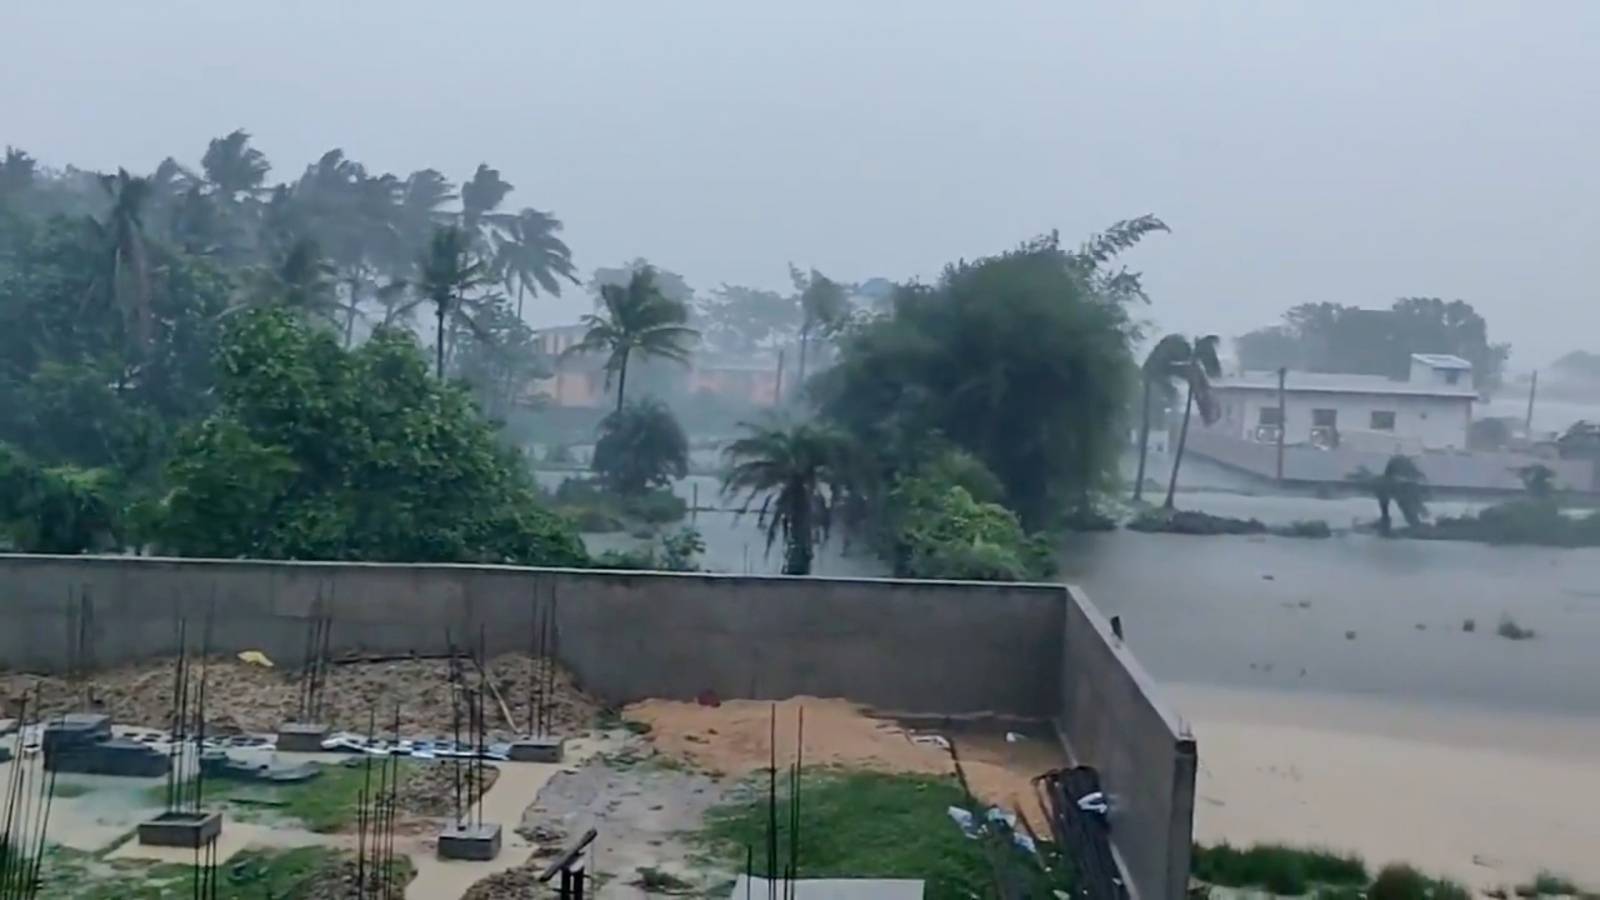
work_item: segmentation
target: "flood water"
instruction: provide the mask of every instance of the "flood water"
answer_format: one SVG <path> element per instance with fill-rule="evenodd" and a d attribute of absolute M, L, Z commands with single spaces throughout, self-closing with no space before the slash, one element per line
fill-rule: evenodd
<path fill-rule="evenodd" d="M 1261 537 L 1160 535 L 1121 531 L 1068 536 L 1059 551 L 1060 580 L 1083 587 L 1102 612 L 1122 616 L 1128 641 L 1143 664 L 1162 682 L 1372 695 L 1390 699 L 1460 703 L 1500 710 L 1600 716 L 1600 550 L 1489 546 L 1471 543 L 1388 540 L 1358 533 L 1319 540 Z M 1179 506 L 1227 515 L 1256 517 L 1271 524 L 1318 517 L 1341 529 L 1376 512 L 1370 498 L 1245 495 L 1231 483 L 1214 490 L 1202 482 L 1180 493 Z M 781 545 L 769 554 L 754 516 L 701 512 L 693 520 L 708 546 L 702 563 L 709 571 L 775 573 L 781 568 Z M 887 575 L 886 566 L 861 547 L 847 548 L 837 534 L 818 553 L 814 574 L 839 577 Z M 676 486 L 688 498 L 697 486 L 702 505 L 717 497 L 717 479 L 693 475 Z M 1496 626 L 1506 614 L 1537 635 L 1517 642 L 1496 635 Z M 593 551 L 640 543 L 626 534 L 586 535 Z M 1435 512 L 1460 512 L 1474 503 L 1433 503 Z M 547 485 L 566 476 L 542 472 Z"/>

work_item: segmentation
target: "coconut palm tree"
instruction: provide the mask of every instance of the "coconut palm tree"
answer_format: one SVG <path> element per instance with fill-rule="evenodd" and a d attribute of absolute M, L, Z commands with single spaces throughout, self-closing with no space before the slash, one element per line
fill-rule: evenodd
<path fill-rule="evenodd" d="M 623 407 L 629 361 L 635 351 L 642 357 L 659 357 L 687 364 L 691 351 L 690 346 L 700 333 L 685 325 L 688 314 L 686 304 L 666 298 L 656 285 L 654 268 L 644 266 L 633 272 L 626 285 L 606 284 L 601 289 L 602 313 L 585 315 L 581 321 L 588 328 L 583 338 L 563 354 L 608 353 L 606 365 L 608 388 L 612 374 L 618 377 L 617 411 Z"/>
<path fill-rule="evenodd" d="M 343 306 L 336 297 L 336 268 L 324 255 L 318 243 L 313 238 L 303 237 L 294 241 L 272 267 L 258 269 L 248 302 L 253 305 L 276 305 L 292 309 L 309 319 L 318 318 L 337 328 Z"/>
<path fill-rule="evenodd" d="M 1391 504 L 1398 508 L 1408 525 L 1414 527 L 1421 523 L 1427 513 L 1425 501 L 1427 495 L 1426 478 L 1410 457 L 1396 454 L 1390 458 L 1381 474 L 1374 474 L 1364 466 L 1347 476 L 1347 480 L 1360 485 L 1370 491 L 1378 502 L 1380 513 L 1378 528 L 1380 534 L 1387 536 L 1391 535 L 1392 524 L 1390 512 Z"/>
<path fill-rule="evenodd" d="M 501 179 L 499 171 L 480 162 L 471 180 L 462 184 L 460 195 L 462 206 L 460 222 L 463 229 L 481 251 L 486 251 L 490 245 L 495 227 L 501 224 L 504 217 L 496 215 L 494 211 L 515 186 Z"/>
<path fill-rule="evenodd" d="M 121 310 L 141 345 L 150 340 L 150 288 L 143 214 L 150 192 L 148 179 L 131 175 L 120 167 L 116 175 L 101 175 L 99 181 L 112 203 L 104 221 L 96 225 L 109 250 L 109 286 L 111 299 Z"/>
<path fill-rule="evenodd" d="M 1143 392 L 1141 410 L 1138 467 L 1133 496 L 1135 503 L 1141 500 L 1145 476 L 1151 413 L 1152 393 L 1159 393 L 1164 402 L 1170 402 L 1173 396 L 1171 380 L 1181 374 L 1181 361 L 1193 352 L 1186 338 L 1176 334 L 1169 334 L 1160 340 L 1147 357 L 1141 369 Z"/>
<path fill-rule="evenodd" d="M 723 453 L 729 466 L 723 482 L 724 495 L 745 495 L 738 513 L 747 514 L 759 499 L 758 524 L 765 529 L 768 553 L 781 535 L 785 548 L 784 575 L 809 575 L 813 563 L 815 546 L 825 540 L 831 528 L 833 507 L 848 493 L 848 438 L 828 426 L 809 422 L 794 424 L 771 422 L 763 424 L 741 423 L 748 433 L 727 446 Z"/>
<path fill-rule="evenodd" d="M 1210 424 L 1218 419 L 1218 410 L 1210 389 L 1210 379 L 1221 376 L 1221 368 L 1216 349 L 1220 339 L 1217 335 L 1208 335 L 1197 339 L 1192 344 L 1181 336 L 1168 352 L 1173 353 L 1174 374 L 1186 382 L 1186 404 L 1165 501 L 1164 508 L 1170 510 L 1174 508 L 1176 484 L 1186 441 L 1192 410 L 1198 403 L 1203 423 Z"/>
<path fill-rule="evenodd" d="M 835 331 L 843 323 L 848 312 L 848 301 L 843 287 L 814 269 L 806 275 L 790 264 L 791 279 L 800 292 L 799 303 L 801 311 L 798 381 L 803 384 L 806 378 L 810 343 L 812 335 L 820 332 L 825 336 Z"/>
<path fill-rule="evenodd" d="M 206 179 L 220 196 L 230 202 L 238 200 L 241 195 L 253 196 L 261 191 L 270 166 L 264 154 L 249 146 L 250 134 L 241 129 L 236 130 L 224 137 L 211 140 L 200 164 Z"/>
<path fill-rule="evenodd" d="M 525 208 L 507 223 L 504 235 L 496 247 L 496 267 L 505 285 L 508 295 L 515 293 L 517 319 L 522 320 L 524 295 L 530 293 L 537 296 L 541 289 L 554 296 L 560 296 L 561 278 L 578 285 L 569 247 L 556 235 L 563 229 L 562 223 L 552 215 L 532 208 Z"/>
<path fill-rule="evenodd" d="M 470 238 L 459 226 L 440 226 L 434 230 L 427 249 L 418 259 L 418 276 L 416 287 L 419 293 L 434 304 L 436 319 L 436 378 L 443 379 L 445 357 L 446 322 L 452 318 L 459 319 L 465 314 L 462 308 L 468 301 L 467 294 L 489 281 L 487 266 L 472 252 Z"/>

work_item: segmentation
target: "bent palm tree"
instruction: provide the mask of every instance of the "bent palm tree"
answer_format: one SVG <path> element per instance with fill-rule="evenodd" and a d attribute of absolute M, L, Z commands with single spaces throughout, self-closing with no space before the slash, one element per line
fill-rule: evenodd
<path fill-rule="evenodd" d="M 1221 369 L 1216 350 L 1219 339 L 1217 335 L 1209 335 L 1198 339 L 1191 344 L 1180 336 L 1170 351 L 1176 354 L 1173 361 L 1177 375 L 1185 380 L 1187 385 L 1185 409 L 1164 504 L 1164 509 L 1174 509 L 1175 490 L 1193 408 L 1198 402 L 1203 423 L 1210 425 L 1218 418 L 1218 410 L 1210 389 L 1210 378 L 1220 377 Z"/>
<path fill-rule="evenodd" d="M 250 134 L 241 129 L 232 132 L 224 137 L 211 140 L 203 157 L 201 166 L 207 180 L 221 197 L 230 202 L 237 200 L 240 194 L 252 196 L 260 192 L 271 166 L 262 152 L 249 146 Z"/>
<path fill-rule="evenodd" d="M 1425 502 L 1427 493 L 1425 476 L 1410 457 L 1396 454 L 1390 458 L 1381 474 L 1374 474 L 1364 466 L 1347 476 L 1347 480 L 1358 484 L 1372 492 L 1379 505 L 1380 515 L 1378 522 L 1379 533 L 1385 536 L 1391 535 L 1392 523 L 1390 511 L 1391 504 L 1398 508 L 1408 525 L 1414 527 L 1421 523 L 1427 512 Z"/>
<path fill-rule="evenodd" d="M 761 424 L 741 423 L 749 435 L 734 441 L 723 451 L 729 467 L 723 483 L 723 494 L 745 494 L 739 514 L 747 513 L 759 498 L 758 523 L 765 530 L 768 553 L 780 535 L 785 543 L 784 575 L 809 575 L 812 566 L 815 545 L 825 540 L 831 528 L 833 508 L 847 492 L 847 438 L 827 426 L 810 423 L 788 425 L 775 423 Z"/>
<path fill-rule="evenodd" d="M 1181 362 L 1193 352 L 1186 338 L 1176 334 L 1169 334 L 1161 339 L 1151 351 L 1141 369 L 1143 393 L 1141 409 L 1138 466 L 1133 498 L 1136 503 L 1141 500 L 1145 476 L 1150 425 L 1152 393 L 1159 392 L 1164 401 L 1170 402 L 1173 393 L 1170 379 L 1181 374 Z"/>
<path fill-rule="evenodd" d="M 569 247 L 557 236 L 563 227 L 561 221 L 550 214 L 531 208 L 525 208 L 507 223 L 505 237 L 497 244 L 496 267 L 505 285 L 508 295 L 514 293 L 517 299 L 516 314 L 519 321 L 523 318 L 524 294 L 538 295 L 540 290 L 555 296 L 560 296 L 562 278 L 578 285 Z"/>
<path fill-rule="evenodd" d="M 451 225 L 434 229 L 428 248 L 418 261 L 419 277 L 416 287 L 421 294 L 434 304 L 436 319 L 436 377 L 442 380 L 445 361 L 446 320 L 459 315 L 468 293 L 489 281 L 486 266 L 471 252 L 471 239 L 461 228 Z"/>
<path fill-rule="evenodd" d="M 626 285 L 607 284 L 601 288 L 602 314 L 586 314 L 581 321 L 588 328 L 583 338 L 563 354 L 609 353 L 606 365 L 608 388 L 612 374 L 618 377 L 617 411 L 623 408 L 629 360 L 635 351 L 644 357 L 659 357 L 687 364 L 690 354 L 690 344 L 700 333 L 685 325 L 689 313 L 684 303 L 666 298 L 655 283 L 655 271 L 647 265 L 634 272 Z"/>

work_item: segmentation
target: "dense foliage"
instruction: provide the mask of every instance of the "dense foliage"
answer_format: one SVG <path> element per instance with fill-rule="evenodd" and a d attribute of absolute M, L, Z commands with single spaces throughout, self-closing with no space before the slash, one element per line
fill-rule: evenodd
<path fill-rule="evenodd" d="M 886 473 L 909 470 L 923 460 L 919 450 L 933 434 L 972 454 L 1000 479 L 1006 503 L 1030 529 L 1042 527 L 1069 508 L 1087 505 L 1092 492 L 1113 483 L 1127 401 L 1138 374 L 1129 348 L 1136 331 L 1123 297 L 1103 289 L 1127 282 L 1095 278 L 1094 258 L 1085 251 L 1069 254 L 1052 235 L 998 256 L 950 265 L 935 286 L 904 285 L 895 293 L 889 313 L 853 327 L 841 337 L 838 365 L 816 376 L 812 384 L 823 415 L 877 453 L 884 484 L 893 483 Z"/>
<path fill-rule="evenodd" d="M 894 574 L 899 577 L 1007 581 L 1041 580 L 1055 573 L 1048 541 L 1025 534 L 1015 515 L 998 503 L 978 501 L 962 486 L 922 477 L 901 478 L 890 497 L 895 525 L 893 554 Z"/>
<path fill-rule="evenodd" d="M 681 426 L 668 408 L 657 399 L 631 402 L 609 415 L 601 422 L 592 460 L 592 468 L 605 486 L 616 493 L 628 496 L 638 496 L 653 488 L 664 488 L 687 474 L 688 440 Z"/>
<path fill-rule="evenodd" d="M 1349 372 L 1403 378 L 1409 373 L 1411 353 L 1440 353 L 1457 355 L 1472 363 L 1476 388 L 1489 393 L 1500 386 L 1510 345 L 1489 343 L 1486 320 L 1467 302 L 1415 297 L 1396 300 L 1388 310 L 1375 310 L 1330 303 L 1306 303 L 1287 311 L 1283 324 L 1253 331 L 1237 338 L 1239 362 L 1249 370 L 1274 370 L 1281 367 L 1317 372 Z"/>
<path fill-rule="evenodd" d="M 500 447 L 462 388 L 431 379 L 420 351 L 409 333 L 381 329 L 355 350 L 343 350 L 333 336 L 281 311 L 251 311 L 231 323 L 219 357 L 218 411 L 187 432 L 168 470 L 171 487 L 161 531 L 162 543 L 181 554 L 196 556 L 581 564 L 586 559 L 575 533 L 562 520 L 538 507 L 537 493 L 522 461 Z"/>
<path fill-rule="evenodd" d="M 746 434 L 724 448 L 729 470 L 724 478 L 724 493 L 734 497 L 742 496 L 741 514 L 756 508 L 758 525 L 764 529 L 768 553 L 781 536 L 784 544 L 784 574 L 809 575 L 817 545 L 826 540 L 832 528 L 834 511 L 850 488 L 851 457 L 856 452 L 845 435 L 823 424 L 769 422 L 745 425 Z"/>

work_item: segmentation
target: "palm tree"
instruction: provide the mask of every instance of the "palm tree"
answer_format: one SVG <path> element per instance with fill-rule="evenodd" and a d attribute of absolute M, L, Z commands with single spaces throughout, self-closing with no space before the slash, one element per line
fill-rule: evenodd
<path fill-rule="evenodd" d="M 261 272 L 254 287 L 254 303 L 278 305 L 292 309 L 308 318 L 321 318 L 337 328 L 341 306 L 336 295 L 335 268 L 323 254 L 318 243 L 312 238 L 302 237 L 291 244 L 274 266 Z"/>
<path fill-rule="evenodd" d="M 1188 340 L 1180 335 L 1170 334 L 1160 340 L 1147 357 L 1142 367 L 1143 396 L 1141 408 L 1138 468 L 1132 500 L 1140 502 L 1145 476 L 1150 424 L 1152 393 L 1159 392 L 1165 401 L 1170 402 L 1173 393 L 1171 383 L 1172 378 L 1181 374 L 1181 361 L 1192 353 Z"/>
<path fill-rule="evenodd" d="M 1216 349 L 1220 339 L 1215 334 L 1196 339 L 1192 344 L 1181 336 L 1169 351 L 1175 354 L 1173 361 L 1176 375 L 1184 379 L 1187 385 L 1185 409 L 1164 504 L 1164 508 L 1170 510 L 1174 508 L 1176 484 L 1186 441 L 1192 409 L 1198 402 L 1203 422 L 1209 425 L 1218 418 L 1218 410 L 1210 389 L 1210 379 L 1221 376 L 1221 368 Z"/>
<path fill-rule="evenodd" d="M 806 377 L 809 345 L 812 334 L 820 330 L 825 335 L 834 332 L 843 321 L 848 310 L 846 293 L 842 286 L 813 269 L 806 275 L 790 264 L 791 281 L 801 290 L 799 301 L 802 317 L 799 334 L 800 340 L 797 381 L 803 384 Z"/>
<path fill-rule="evenodd" d="M 110 256 L 110 294 L 115 304 L 122 309 L 140 343 L 145 345 L 150 339 L 150 306 L 148 269 L 143 217 L 144 207 L 150 193 L 150 185 L 147 179 L 130 175 L 125 169 L 119 168 L 116 175 L 100 175 L 100 184 L 112 201 L 104 223 L 99 223 L 99 230 L 108 244 Z"/>
<path fill-rule="evenodd" d="M 262 152 L 249 146 L 250 135 L 240 128 L 224 137 L 211 140 L 203 157 L 201 165 L 207 181 L 212 184 L 219 195 L 230 202 L 237 200 L 241 194 L 252 196 L 260 191 L 271 166 Z"/>
<path fill-rule="evenodd" d="M 1372 492 L 1379 505 L 1380 513 L 1378 528 L 1380 534 L 1390 536 L 1392 525 L 1390 511 L 1391 503 L 1398 508 L 1409 526 L 1416 527 L 1426 515 L 1426 478 L 1410 457 L 1396 454 L 1390 458 L 1381 474 L 1374 474 L 1364 466 L 1347 476 L 1347 480 L 1360 485 Z"/>
<path fill-rule="evenodd" d="M 550 295 L 559 296 L 562 278 L 578 285 L 569 247 L 556 235 L 563 229 L 562 223 L 552 215 L 532 208 L 525 208 L 507 223 L 505 236 L 499 241 L 496 250 L 496 268 L 505 284 L 508 294 L 515 293 L 517 299 L 516 312 L 518 320 L 523 319 L 523 304 L 525 292 L 537 296 L 541 288 Z"/>
<path fill-rule="evenodd" d="M 745 494 L 739 513 L 746 514 L 759 498 L 758 524 L 765 529 L 768 553 L 780 535 L 785 545 L 784 575 L 809 575 L 812 566 L 815 545 L 824 541 L 831 530 L 833 507 L 847 494 L 848 440 L 829 426 L 812 423 L 787 424 L 771 422 L 764 424 L 740 423 L 749 433 L 733 442 L 723 451 L 729 467 L 723 482 L 723 494 Z"/>
<path fill-rule="evenodd" d="M 499 171 L 480 162 L 471 180 L 462 185 L 460 195 L 462 206 L 461 227 L 481 250 L 490 246 L 491 226 L 501 224 L 502 217 L 494 215 L 494 211 L 513 189 L 512 185 L 501 178 Z"/>
<path fill-rule="evenodd" d="M 459 226 L 440 226 L 434 230 L 427 249 L 418 260 L 419 278 L 416 286 L 420 294 L 434 304 L 436 317 L 436 377 L 442 380 L 445 360 L 446 321 L 453 316 L 462 317 L 461 307 L 467 302 L 467 293 L 489 281 L 486 266 L 471 250 L 469 237 Z"/>
<path fill-rule="evenodd" d="M 666 298 L 656 285 L 654 268 L 645 266 L 634 271 L 626 285 L 606 284 L 601 289 L 602 315 L 586 314 L 581 321 L 588 329 L 580 341 L 567 349 L 566 354 L 609 353 L 606 365 L 608 387 L 613 373 L 618 377 L 617 411 L 623 408 L 629 360 L 634 351 L 645 357 L 659 357 L 687 364 L 690 354 L 690 343 L 699 336 L 697 331 L 685 325 L 688 313 L 685 304 Z"/>

